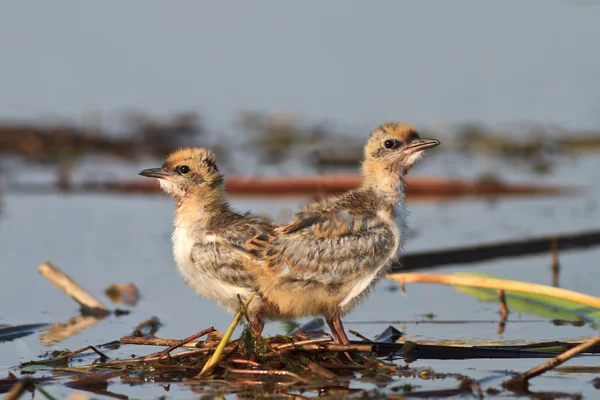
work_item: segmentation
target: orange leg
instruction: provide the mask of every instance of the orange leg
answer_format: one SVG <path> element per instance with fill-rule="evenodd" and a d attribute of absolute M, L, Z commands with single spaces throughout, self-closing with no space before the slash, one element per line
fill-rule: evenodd
<path fill-rule="evenodd" d="M 334 338 L 334 342 L 338 344 L 342 344 L 346 345 L 350 343 L 347 337 L 341 320 L 339 316 L 331 318 L 326 318 L 326 321 L 331 331 Z"/>
<path fill-rule="evenodd" d="M 263 317 L 262 312 L 257 312 L 252 318 L 250 322 L 250 327 L 254 336 L 256 337 L 260 337 L 264 328 L 265 323 Z"/>
<path fill-rule="evenodd" d="M 336 329 L 333 318 L 326 318 L 326 321 L 329 327 L 331 332 L 334 339 L 334 343 L 338 344 L 342 344 L 341 339 Z"/>
<path fill-rule="evenodd" d="M 346 345 L 350 344 L 349 340 L 346 334 L 340 317 L 338 316 L 333 320 L 334 326 L 335 326 L 339 336 L 342 344 Z"/>

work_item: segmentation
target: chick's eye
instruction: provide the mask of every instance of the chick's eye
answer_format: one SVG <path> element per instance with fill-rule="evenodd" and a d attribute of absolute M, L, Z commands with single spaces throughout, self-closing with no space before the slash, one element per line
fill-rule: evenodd
<path fill-rule="evenodd" d="M 390 149 L 392 149 L 394 147 L 395 143 L 395 141 L 391 140 L 386 140 L 384 143 L 385 148 Z"/>
<path fill-rule="evenodd" d="M 176 167 L 176 171 L 181 174 L 186 174 L 190 172 L 190 168 L 186 165 L 181 165 Z"/>

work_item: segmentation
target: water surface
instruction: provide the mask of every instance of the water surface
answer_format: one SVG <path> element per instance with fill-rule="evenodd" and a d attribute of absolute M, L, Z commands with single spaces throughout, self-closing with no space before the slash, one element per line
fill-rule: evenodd
<path fill-rule="evenodd" d="M 37 273 L 37 264 L 50 259 L 101 300 L 114 308 L 102 291 L 111 283 L 136 282 L 142 294 L 142 301 L 126 316 L 108 318 L 60 343 L 41 343 L 39 333 L 12 342 L 0 343 L 0 376 L 19 363 L 33 359 L 46 349 L 72 349 L 108 342 L 129 334 L 138 323 L 152 316 L 158 317 L 164 325 L 158 332 L 159 337 L 182 338 L 210 326 L 225 330 L 232 316 L 210 302 L 199 298 L 189 290 L 175 272 L 170 245 L 173 203 L 164 196 L 64 195 L 30 195 L 5 193 L 0 224 L 0 253 L 2 257 L 2 278 L 0 282 L 0 323 L 13 324 L 66 322 L 77 313 L 77 305 Z M 599 228 L 600 216 L 595 200 L 600 193 L 598 156 L 560 163 L 554 175 L 541 179 L 546 182 L 580 185 L 586 189 L 582 194 L 571 197 L 510 199 L 497 200 L 477 199 L 443 203 L 418 203 L 410 205 L 412 230 L 406 251 L 420 251 L 547 234 Z M 394 282 L 383 279 L 368 299 L 345 318 L 346 327 L 371 338 L 391 324 L 405 333 L 408 339 L 435 340 L 441 339 L 517 341 L 563 340 L 592 336 L 597 332 L 589 324 L 579 327 L 571 325 L 556 326 L 551 321 L 532 315 L 512 313 L 502 335 L 497 332 L 499 313 L 496 303 L 482 303 L 447 286 L 408 284 L 406 297 L 399 292 Z M 437 272 L 471 271 L 491 273 L 513 279 L 550 284 L 550 254 L 462 266 L 456 265 Z M 498 376 L 488 384 L 498 387 L 505 370 L 523 371 L 537 364 L 539 360 L 472 360 L 460 361 L 416 360 L 411 367 L 430 367 L 439 372 L 466 374 L 474 378 Z M 562 287 L 598 296 L 598 263 L 600 248 L 560 254 Z M 535 380 L 532 390 L 558 390 L 583 393 L 593 398 L 595 391 L 589 374 L 561 374 L 552 372 Z M 302 199 L 273 200 L 233 198 L 232 203 L 237 209 L 250 209 L 280 220 L 304 203 Z M 108 390 L 142 398 L 152 398 L 164 394 L 173 398 L 195 398 L 187 385 L 173 385 L 167 394 L 157 383 L 131 387 L 113 380 Z M 539 178 L 505 165 L 498 170 L 505 177 L 533 181 Z M 454 387 L 457 381 L 445 380 L 411 382 L 424 389 Z M 110 356 L 150 353 L 153 349 L 136 346 L 124 346 Z M 468 165 L 481 172 L 490 165 L 460 158 L 451 161 L 459 170 Z M 431 158 L 418 173 L 441 170 L 450 160 Z M 266 325 L 265 334 L 282 333 L 282 325 L 276 321 Z M 596 365 L 597 357 L 573 360 L 569 365 Z M 470 324 L 430 323 L 434 321 L 473 320 Z M 71 390 L 59 386 L 49 389 L 60 396 Z M 368 388 L 372 386 L 357 381 L 352 385 Z M 397 377 L 395 384 L 400 385 L 407 379 Z M 83 357 L 90 363 L 94 357 Z"/>

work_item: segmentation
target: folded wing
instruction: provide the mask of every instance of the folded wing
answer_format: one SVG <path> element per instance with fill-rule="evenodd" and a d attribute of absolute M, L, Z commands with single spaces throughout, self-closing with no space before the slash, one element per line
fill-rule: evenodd
<path fill-rule="evenodd" d="M 276 236 L 258 235 L 246 243 L 245 247 L 260 260 L 264 272 L 289 280 L 313 281 L 326 284 L 340 284 L 359 275 L 370 274 L 388 260 L 395 251 L 396 244 L 394 234 L 389 224 L 377 216 L 376 212 L 371 210 L 331 210 L 309 210 L 297 213 L 295 219 L 287 225 L 275 229 Z"/>
<path fill-rule="evenodd" d="M 230 216 L 229 224 L 217 230 L 211 230 L 207 231 L 210 240 L 195 245 L 191 252 L 192 261 L 202 272 L 223 283 L 229 285 L 250 288 L 254 289 L 256 285 L 253 275 L 247 268 L 248 255 L 252 250 L 246 246 L 250 238 L 262 235 L 272 238 L 273 226 L 259 217 L 235 214 Z"/>

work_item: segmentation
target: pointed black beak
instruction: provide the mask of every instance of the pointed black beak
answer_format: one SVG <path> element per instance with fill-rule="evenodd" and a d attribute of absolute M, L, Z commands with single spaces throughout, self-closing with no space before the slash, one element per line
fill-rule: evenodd
<path fill-rule="evenodd" d="M 406 146 L 401 150 L 407 152 L 412 153 L 425 150 L 436 146 L 440 144 L 440 141 L 435 139 L 415 139 Z"/>
<path fill-rule="evenodd" d="M 139 174 L 139 175 L 147 177 L 158 178 L 167 178 L 170 174 L 169 172 L 162 168 L 150 168 L 152 169 L 148 169 L 142 170 Z"/>

